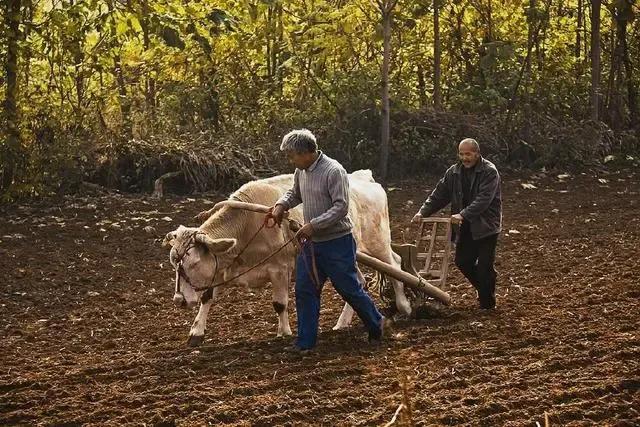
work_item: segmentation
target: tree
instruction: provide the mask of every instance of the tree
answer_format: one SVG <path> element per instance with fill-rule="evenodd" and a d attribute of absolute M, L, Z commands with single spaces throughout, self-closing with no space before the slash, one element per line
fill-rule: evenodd
<path fill-rule="evenodd" d="M 383 30 L 383 61 L 381 70 L 382 80 L 382 111 L 381 134 L 379 163 L 380 175 L 380 182 L 386 183 L 388 172 L 389 151 L 390 141 L 390 114 L 389 91 L 389 68 L 391 53 L 391 28 L 393 16 L 393 12 L 398 0 L 377 0 L 377 5 L 381 13 Z"/>
<path fill-rule="evenodd" d="M 637 128 L 639 116 L 637 95 L 638 91 L 633 75 L 633 65 L 629 52 L 629 44 L 627 38 L 627 25 L 634 20 L 633 0 L 617 0 L 609 6 L 613 16 L 613 22 L 615 26 L 614 47 L 611 59 L 611 69 L 609 93 L 607 97 L 608 103 L 607 108 L 609 121 L 614 129 L 621 129 L 626 127 Z M 628 120 L 626 112 L 625 105 L 628 110 Z M 626 88 L 626 104 L 624 93 Z"/>
<path fill-rule="evenodd" d="M 434 83 L 433 100 L 435 110 L 440 110 L 442 105 L 441 82 L 441 58 L 442 54 L 440 36 L 440 22 L 439 24 L 440 13 L 439 0 L 434 0 L 434 23 L 433 27 L 434 35 Z"/>
<path fill-rule="evenodd" d="M 6 63 L 4 68 L 6 84 L 4 106 L 4 120 L 6 124 L 6 140 L 0 142 L 0 155 L 0 191 L 4 192 L 14 183 L 23 166 L 23 151 L 21 145 L 19 116 L 18 111 L 18 70 L 19 50 L 18 45 L 20 38 L 21 10 L 22 4 L 21 0 L 7 0 L 5 7 L 5 13 L 7 53 Z"/>
<path fill-rule="evenodd" d="M 591 84 L 590 98 L 591 112 L 591 119 L 595 121 L 599 121 L 600 87 L 599 89 L 600 79 L 600 23 L 601 0 L 591 0 Z"/>

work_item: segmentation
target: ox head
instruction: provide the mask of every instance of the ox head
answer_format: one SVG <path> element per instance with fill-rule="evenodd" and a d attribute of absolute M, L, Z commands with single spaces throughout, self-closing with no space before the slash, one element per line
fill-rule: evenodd
<path fill-rule="evenodd" d="M 200 301 L 203 291 L 196 289 L 222 281 L 223 277 L 222 273 L 231 263 L 233 259 L 229 253 L 236 245 L 236 239 L 228 238 L 213 239 L 198 228 L 180 226 L 178 229 L 167 234 L 163 242 L 163 246 L 170 246 L 170 262 L 176 271 L 175 280 L 175 291 L 173 300 L 176 305 L 189 308 L 194 307 Z"/>

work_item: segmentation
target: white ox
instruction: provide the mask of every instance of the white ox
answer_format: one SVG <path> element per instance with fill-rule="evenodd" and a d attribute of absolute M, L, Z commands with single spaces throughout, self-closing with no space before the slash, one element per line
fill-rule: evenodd
<path fill-rule="evenodd" d="M 201 306 L 190 330 L 189 345 L 196 346 L 203 342 L 208 312 L 222 287 L 200 291 L 193 289 L 228 280 L 245 271 L 276 251 L 292 237 L 293 233 L 283 224 L 282 228 L 265 228 L 256 235 L 265 218 L 264 214 L 247 211 L 224 206 L 208 218 L 199 228 L 182 226 L 166 235 L 165 242 L 171 245 L 170 260 L 176 271 L 174 304 L 185 307 L 194 307 L 199 301 Z M 359 250 L 399 269 L 401 265 L 400 257 L 392 251 L 386 191 L 373 178 L 369 170 L 362 170 L 349 175 L 350 191 L 349 214 L 354 224 L 353 233 Z M 272 283 L 272 304 L 278 316 L 277 336 L 291 335 L 288 314 L 288 291 L 295 264 L 296 248 L 290 245 L 264 264 L 239 278 L 233 280 L 232 284 L 256 287 Z M 248 182 L 230 196 L 230 200 L 234 200 L 271 206 L 293 185 L 293 174 Z M 396 306 L 401 313 L 410 315 L 411 307 L 405 295 L 402 283 L 392 280 L 396 298 Z M 354 311 L 346 303 L 334 329 L 349 327 Z M 289 217 L 303 223 L 301 206 L 291 210 Z M 182 273 L 178 275 L 178 263 L 181 259 Z M 364 285 L 362 273 L 358 270 L 360 278 Z"/>

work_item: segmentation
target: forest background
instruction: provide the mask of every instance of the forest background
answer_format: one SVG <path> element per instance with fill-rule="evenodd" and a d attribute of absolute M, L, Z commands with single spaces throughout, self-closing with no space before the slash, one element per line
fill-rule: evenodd
<path fill-rule="evenodd" d="M 179 177 L 188 191 L 227 190 L 246 180 L 289 170 L 277 149 L 282 136 L 293 127 L 309 127 L 318 137 L 322 148 L 350 169 L 373 168 L 379 181 L 439 173 L 455 159 L 455 144 L 465 136 L 478 139 L 485 155 L 503 168 L 543 168 L 550 170 L 637 164 L 640 151 L 640 25 L 635 18 L 640 11 L 636 0 L 170 0 L 3 0 L 0 42 L 2 116 L 0 120 L 0 195 L 4 201 L 76 190 L 86 182 L 126 191 L 149 191 L 160 176 Z"/>

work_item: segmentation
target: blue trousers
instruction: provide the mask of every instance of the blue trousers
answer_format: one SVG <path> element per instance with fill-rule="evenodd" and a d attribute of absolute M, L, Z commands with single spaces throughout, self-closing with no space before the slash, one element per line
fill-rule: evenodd
<path fill-rule="evenodd" d="M 307 242 L 298 256 L 296 267 L 296 306 L 298 323 L 297 327 L 298 331 L 297 346 L 302 349 L 309 349 L 314 347 L 317 340 L 320 309 L 320 297 L 323 284 L 329 278 L 338 294 L 351 306 L 363 322 L 371 338 L 379 338 L 381 334 L 381 321 L 382 317 L 371 298 L 364 290 L 358 279 L 356 265 L 356 243 L 351 233 L 342 237 L 324 242 Z M 311 244 L 315 255 L 319 282 L 318 286 L 314 283 L 313 274 Z"/>

